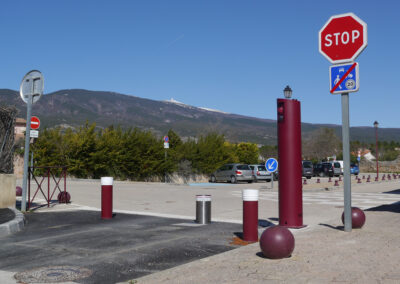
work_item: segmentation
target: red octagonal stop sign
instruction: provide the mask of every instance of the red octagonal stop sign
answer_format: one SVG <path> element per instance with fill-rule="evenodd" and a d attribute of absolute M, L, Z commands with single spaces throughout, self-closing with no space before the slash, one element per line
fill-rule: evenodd
<path fill-rule="evenodd" d="M 360 54 L 367 45 L 367 24 L 351 12 L 346 14 L 336 15 L 331 17 L 319 32 L 319 50 L 330 62 L 335 64 L 352 61 Z"/>

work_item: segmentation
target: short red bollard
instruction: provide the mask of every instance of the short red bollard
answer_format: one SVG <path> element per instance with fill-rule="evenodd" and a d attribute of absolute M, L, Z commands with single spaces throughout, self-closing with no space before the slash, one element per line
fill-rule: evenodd
<path fill-rule="evenodd" d="M 243 203 L 243 240 L 250 242 L 257 242 L 258 240 L 258 189 L 245 189 L 242 191 Z"/>
<path fill-rule="evenodd" d="M 375 181 L 379 181 L 379 178 L 377 177 L 375 177 Z"/>
<path fill-rule="evenodd" d="M 329 177 L 328 182 L 332 182 L 331 177 Z"/>
<path fill-rule="evenodd" d="M 111 219 L 112 217 L 113 205 L 113 177 L 102 177 L 101 180 L 101 218 L 104 219 Z"/>
<path fill-rule="evenodd" d="M 363 181 L 365 179 L 365 175 L 363 175 L 362 177 Z"/>
<path fill-rule="evenodd" d="M 307 179 L 304 179 L 303 184 L 303 185 L 307 185 Z"/>
<path fill-rule="evenodd" d="M 318 178 L 316 183 L 320 183 L 320 179 Z"/>
<path fill-rule="evenodd" d="M 342 179 L 340 175 L 339 177 L 339 181 L 342 181 Z"/>
<path fill-rule="evenodd" d="M 388 180 L 391 180 L 391 175 L 388 175 Z"/>
<path fill-rule="evenodd" d="M 385 180 L 385 175 L 382 176 L 382 181 Z"/>
<path fill-rule="evenodd" d="M 361 179 L 358 179 L 357 183 L 361 183 Z"/>
<path fill-rule="evenodd" d="M 370 182 L 370 177 L 368 177 L 366 181 L 366 182 Z"/>
<path fill-rule="evenodd" d="M 335 180 L 335 182 L 334 186 L 339 186 L 339 184 L 338 180 Z"/>

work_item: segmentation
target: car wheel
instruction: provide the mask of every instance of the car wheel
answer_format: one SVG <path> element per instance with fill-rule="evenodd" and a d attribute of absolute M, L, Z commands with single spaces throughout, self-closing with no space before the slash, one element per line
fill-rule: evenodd
<path fill-rule="evenodd" d="M 211 177 L 211 181 L 212 183 L 216 183 L 217 181 L 216 182 L 216 178 L 213 174 Z"/>
<path fill-rule="evenodd" d="M 231 176 L 230 181 L 233 185 L 234 184 L 237 183 L 237 180 L 235 176 Z"/>

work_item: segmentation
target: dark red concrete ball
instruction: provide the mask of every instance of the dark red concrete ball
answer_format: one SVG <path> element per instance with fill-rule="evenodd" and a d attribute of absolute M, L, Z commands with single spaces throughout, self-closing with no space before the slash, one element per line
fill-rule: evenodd
<path fill-rule="evenodd" d="M 58 195 L 57 200 L 58 198 L 59 203 L 69 203 L 70 201 L 71 196 L 70 195 L 68 192 L 60 192 Z"/>
<path fill-rule="evenodd" d="M 260 247 L 264 256 L 271 259 L 279 259 L 283 258 L 290 257 L 294 249 L 295 245 L 295 240 L 293 235 L 287 228 L 279 226 L 275 226 L 266 229 L 262 234 L 260 238 Z"/>
<path fill-rule="evenodd" d="M 356 207 L 352 207 L 352 228 L 360 228 L 365 224 L 366 216 L 365 218 L 365 213 L 360 208 Z M 341 220 L 342 218 L 342 222 L 344 225 L 344 211 L 342 214 Z"/>
<path fill-rule="evenodd" d="M 22 196 L 22 188 L 20 186 L 16 186 L 16 196 Z"/>

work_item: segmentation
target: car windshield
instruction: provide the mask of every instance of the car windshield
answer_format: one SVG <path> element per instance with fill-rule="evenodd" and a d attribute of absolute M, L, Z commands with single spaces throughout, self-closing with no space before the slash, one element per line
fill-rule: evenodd
<path fill-rule="evenodd" d="M 238 165 L 237 168 L 239 170 L 250 170 L 249 166 L 247 165 Z"/>
<path fill-rule="evenodd" d="M 258 170 L 261 171 L 266 171 L 266 170 L 265 166 L 258 166 Z"/>
<path fill-rule="evenodd" d="M 334 167 L 336 168 L 340 168 L 340 166 L 341 168 L 340 163 L 336 162 L 335 164 L 334 162 Z"/>
<path fill-rule="evenodd" d="M 312 168 L 313 164 L 312 166 L 312 162 L 308 161 L 304 161 L 303 163 L 303 167 L 306 168 Z"/>

